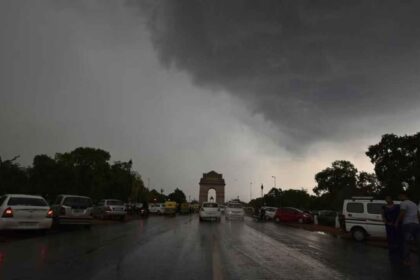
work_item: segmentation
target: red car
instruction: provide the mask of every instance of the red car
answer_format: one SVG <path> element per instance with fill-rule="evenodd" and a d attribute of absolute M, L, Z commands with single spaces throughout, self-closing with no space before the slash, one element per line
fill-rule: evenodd
<path fill-rule="evenodd" d="M 312 223 L 313 221 L 313 216 L 310 214 L 299 209 L 290 207 L 281 207 L 283 208 L 278 208 L 274 216 L 274 220 L 277 222 L 291 222 L 308 223 Z"/>

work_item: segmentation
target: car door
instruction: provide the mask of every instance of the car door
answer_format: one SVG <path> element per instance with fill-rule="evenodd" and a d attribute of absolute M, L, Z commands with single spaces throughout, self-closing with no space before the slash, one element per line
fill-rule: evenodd
<path fill-rule="evenodd" d="M 382 220 L 382 210 L 386 203 L 382 202 L 368 202 L 367 205 L 367 226 L 368 230 L 367 230 L 370 235 L 380 237 L 385 237 L 386 235 L 385 225 Z"/>
<path fill-rule="evenodd" d="M 367 227 L 365 220 L 366 220 L 365 207 L 364 203 L 359 201 L 349 201 L 345 206 L 345 222 L 346 230 L 349 231 L 354 227 L 357 226 L 361 227 L 367 230 L 366 225 Z"/>
<path fill-rule="evenodd" d="M 282 216 L 283 216 L 282 220 L 285 222 L 290 222 L 292 218 L 292 214 L 291 209 L 287 208 L 284 208 L 282 211 Z"/>

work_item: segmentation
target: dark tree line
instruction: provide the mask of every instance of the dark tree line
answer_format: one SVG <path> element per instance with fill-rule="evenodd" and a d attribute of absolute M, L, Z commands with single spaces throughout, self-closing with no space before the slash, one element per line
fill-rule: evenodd
<path fill-rule="evenodd" d="M 250 202 L 255 207 L 259 207 L 265 204 L 271 206 L 291 206 L 306 209 L 331 209 L 340 210 L 344 199 L 354 196 L 372 196 L 375 198 L 382 198 L 387 195 L 392 195 L 395 199 L 402 190 L 408 191 L 414 201 L 420 200 L 420 133 L 413 135 L 397 136 L 393 134 L 389 134 L 383 135 L 381 141 L 377 144 L 370 146 L 366 154 L 374 165 L 375 173 L 359 172 L 351 162 L 342 160 L 333 162 L 331 166 L 319 172 L 315 176 L 315 180 L 317 184 L 313 189 L 315 195 L 311 195 L 305 190 L 289 190 L 273 189 L 263 198 L 256 199 Z M 408 188 L 404 189 L 404 183 L 408 184 Z"/>
<path fill-rule="evenodd" d="M 153 201 L 155 197 L 159 201 L 165 201 L 168 197 L 154 190 L 150 191 L 146 188 L 140 175 L 136 172 L 132 170 L 132 161 L 123 162 L 123 161 L 110 162 L 111 158 L 110 154 L 106 151 L 100 149 L 90 148 L 78 148 L 70 152 L 64 153 L 57 153 L 53 158 L 46 155 L 38 155 L 34 157 L 32 166 L 28 167 L 22 167 L 17 162 L 17 157 L 9 160 L 2 160 L 0 157 L 0 194 L 13 193 L 38 194 L 44 196 L 47 200 L 51 201 L 59 194 L 73 194 L 90 196 L 95 201 L 106 198 L 113 198 L 125 201 L 140 202 L 144 202 Z M 185 195 L 177 188 L 170 198 L 182 199 L 182 194 L 185 201 Z"/>

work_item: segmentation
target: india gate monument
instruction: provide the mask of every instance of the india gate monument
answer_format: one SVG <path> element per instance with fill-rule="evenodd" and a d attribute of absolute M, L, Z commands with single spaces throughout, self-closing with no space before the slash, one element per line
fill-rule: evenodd
<path fill-rule="evenodd" d="M 199 202 L 200 204 L 207 201 L 208 199 L 208 194 L 209 190 L 213 189 L 216 193 L 216 197 L 215 202 L 219 204 L 223 204 L 225 201 L 225 182 L 223 178 L 223 175 L 218 173 L 214 171 L 211 171 L 207 173 L 204 173 L 199 183 L 200 188 L 199 195 Z"/>

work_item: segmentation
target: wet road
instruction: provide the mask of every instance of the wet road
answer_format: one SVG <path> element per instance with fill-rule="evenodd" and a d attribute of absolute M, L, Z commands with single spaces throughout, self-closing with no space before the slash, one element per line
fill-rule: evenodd
<path fill-rule="evenodd" d="M 98 225 L 89 230 L 74 230 L 0 243 L 0 279 L 102 279 L 230 279 L 420 279 L 419 262 L 408 271 L 390 266 L 386 249 L 359 244 L 320 233 L 311 232 L 271 223 L 256 223 L 249 219 L 243 222 L 199 223 L 197 216 L 179 216 L 175 218 L 159 217 L 152 217 L 147 220 L 138 220 L 123 224 Z"/>

